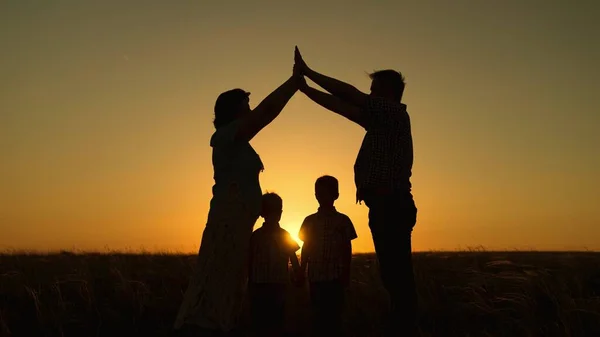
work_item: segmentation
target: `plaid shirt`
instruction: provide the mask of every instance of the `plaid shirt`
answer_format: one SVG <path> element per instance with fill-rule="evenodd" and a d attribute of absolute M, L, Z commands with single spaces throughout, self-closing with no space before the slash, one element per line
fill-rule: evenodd
<path fill-rule="evenodd" d="M 413 147 L 410 120 L 405 104 L 398 103 L 377 97 L 369 97 L 366 106 L 361 110 L 366 122 L 366 127 L 367 132 L 364 138 L 354 166 L 355 176 L 355 182 L 357 189 L 357 201 L 363 200 L 362 193 L 365 189 L 376 190 L 411 190 L 410 180 L 413 162 Z"/>
<path fill-rule="evenodd" d="M 345 268 L 349 268 L 348 262 L 344 257 L 344 244 L 354 240 L 357 236 L 355 229 L 349 217 L 334 210 L 323 210 L 319 208 L 318 212 L 306 217 L 300 228 L 299 237 L 304 243 L 303 250 L 307 248 L 308 260 L 308 277 L 311 282 L 337 280 L 342 276 L 342 272 Z"/>
<path fill-rule="evenodd" d="M 287 231 L 279 226 L 270 228 L 264 225 L 252 233 L 250 244 L 250 256 L 251 262 L 249 276 L 249 281 L 255 283 L 288 283 L 289 277 L 288 265 L 290 256 L 300 249 L 298 244 Z"/>

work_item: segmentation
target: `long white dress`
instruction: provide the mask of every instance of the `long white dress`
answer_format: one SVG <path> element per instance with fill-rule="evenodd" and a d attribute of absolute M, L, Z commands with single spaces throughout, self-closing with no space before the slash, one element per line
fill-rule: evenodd
<path fill-rule="evenodd" d="M 192 324 L 205 328 L 216 329 L 227 332 L 236 326 L 239 319 L 247 281 L 247 267 L 250 237 L 260 211 L 262 192 L 259 181 L 259 174 L 264 169 L 260 158 L 248 142 L 235 142 L 234 138 L 240 124 L 238 120 L 216 130 L 211 139 L 215 183 L 206 226 L 202 237 L 197 264 L 177 316 L 174 328 L 178 329 L 184 324 Z"/>

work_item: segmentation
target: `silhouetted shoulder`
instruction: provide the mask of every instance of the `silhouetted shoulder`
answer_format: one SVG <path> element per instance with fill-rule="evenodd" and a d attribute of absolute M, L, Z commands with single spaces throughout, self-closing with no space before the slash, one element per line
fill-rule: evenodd
<path fill-rule="evenodd" d="M 339 217 L 344 221 L 351 222 L 351 220 L 347 215 L 343 213 L 337 212 Z"/>
<path fill-rule="evenodd" d="M 314 223 L 314 222 L 317 217 L 318 213 L 314 213 L 312 214 L 307 216 L 304 220 L 301 227 L 304 226 L 311 224 L 309 223 Z"/>
<path fill-rule="evenodd" d="M 287 253 L 293 253 L 299 250 L 301 248 L 300 247 L 297 242 L 293 239 L 290 233 L 286 230 L 282 228 L 280 228 L 278 237 L 280 241 L 279 243 L 281 248 L 281 249 Z"/>
<path fill-rule="evenodd" d="M 290 237 L 291 239 L 291 234 L 285 229 L 280 227 L 278 230 L 279 234 L 280 237 L 285 238 Z"/>
<path fill-rule="evenodd" d="M 363 106 L 364 109 L 370 110 L 379 109 L 377 110 L 400 111 L 406 111 L 406 105 L 402 103 L 393 101 L 385 98 L 379 97 L 372 97 L 370 96 L 365 102 Z"/>
<path fill-rule="evenodd" d="M 338 212 L 338 215 L 340 219 L 339 223 L 338 221 L 339 230 L 341 233 L 344 240 L 352 241 L 358 237 L 354 226 L 350 218 L 346 215 Z"/>
<path fill-rule="evenodd" d="M 405 104 L 378 97 L 369 97 L 363 107 L 363 117 L 367 122 L 368 126 L 378 125 L 379 126 L 396 126 L 404 124 L 407 120 L 407 108 Z"/>
<path fill-rule="evenodd" d="M 306 217 L 301 225 L 298 236 L 301 241 L 306 242 L 306 238 L 310 236 L 311 229 L 312 225 L 315 221 L 314 221 L 318 213 L 314 213 Z"/>
<path fill-rule="evenodd" d="M 240 119 L 236 119 L 230 123 L 219 128 L 214 132 L 211 138 L 210 143 L 211 147 L 215 147 L 224 146 L 230 145 L 236 142 L 236 136 L 241 124 L 242 120 Z"/>
<path fill-rule="evenodd" d="M 261 235 L 262 226 L 261 228 L 259 228 L 253 231 L 251 235 L 251 240 L 257 239 L 255 238 Z"/>

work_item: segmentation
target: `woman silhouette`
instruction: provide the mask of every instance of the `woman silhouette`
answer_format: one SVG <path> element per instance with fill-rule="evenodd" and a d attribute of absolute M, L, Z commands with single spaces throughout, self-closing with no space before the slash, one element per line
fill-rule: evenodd
<path fill-rule="evenodd" d="M 260 212 L 262 193 L 258 175 L 263 169 L 263 163 L 249 142 L 256 134 L 276 118 L 304 80 L 302 76 L 294 74 L 270 94 L 252 111 L 249 105 L 249 93 L 241 89 L 233 89 L 219 95 L 214 108 L 214 125 L 216 129 L 209 143 L 213 149 L 212 158 L 215 182 L 206 227 L 203 233 L 197 263 L 177 316 L 174 328 L 183 332 L 188 331 L 197 336 L 211 336 L 229 332 L 236 327 L 241 309 L 247 278 L 247 263 L 249 243 L 253 228 Z"/>

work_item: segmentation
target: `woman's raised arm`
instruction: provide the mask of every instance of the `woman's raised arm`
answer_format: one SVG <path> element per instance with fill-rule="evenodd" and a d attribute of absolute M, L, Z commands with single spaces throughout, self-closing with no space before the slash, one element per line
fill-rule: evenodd
<path fill-rule="evenodd" d="M 300 81 L 304 80 L 301 76 L 293 75 L 258 104 L 259 105 L 246 116 L 244 116 L 239 129 L 236 135 L 236 140 L 245 141 L 249 141 L 259 132 L 276 118 L 298 89 Z"/>

